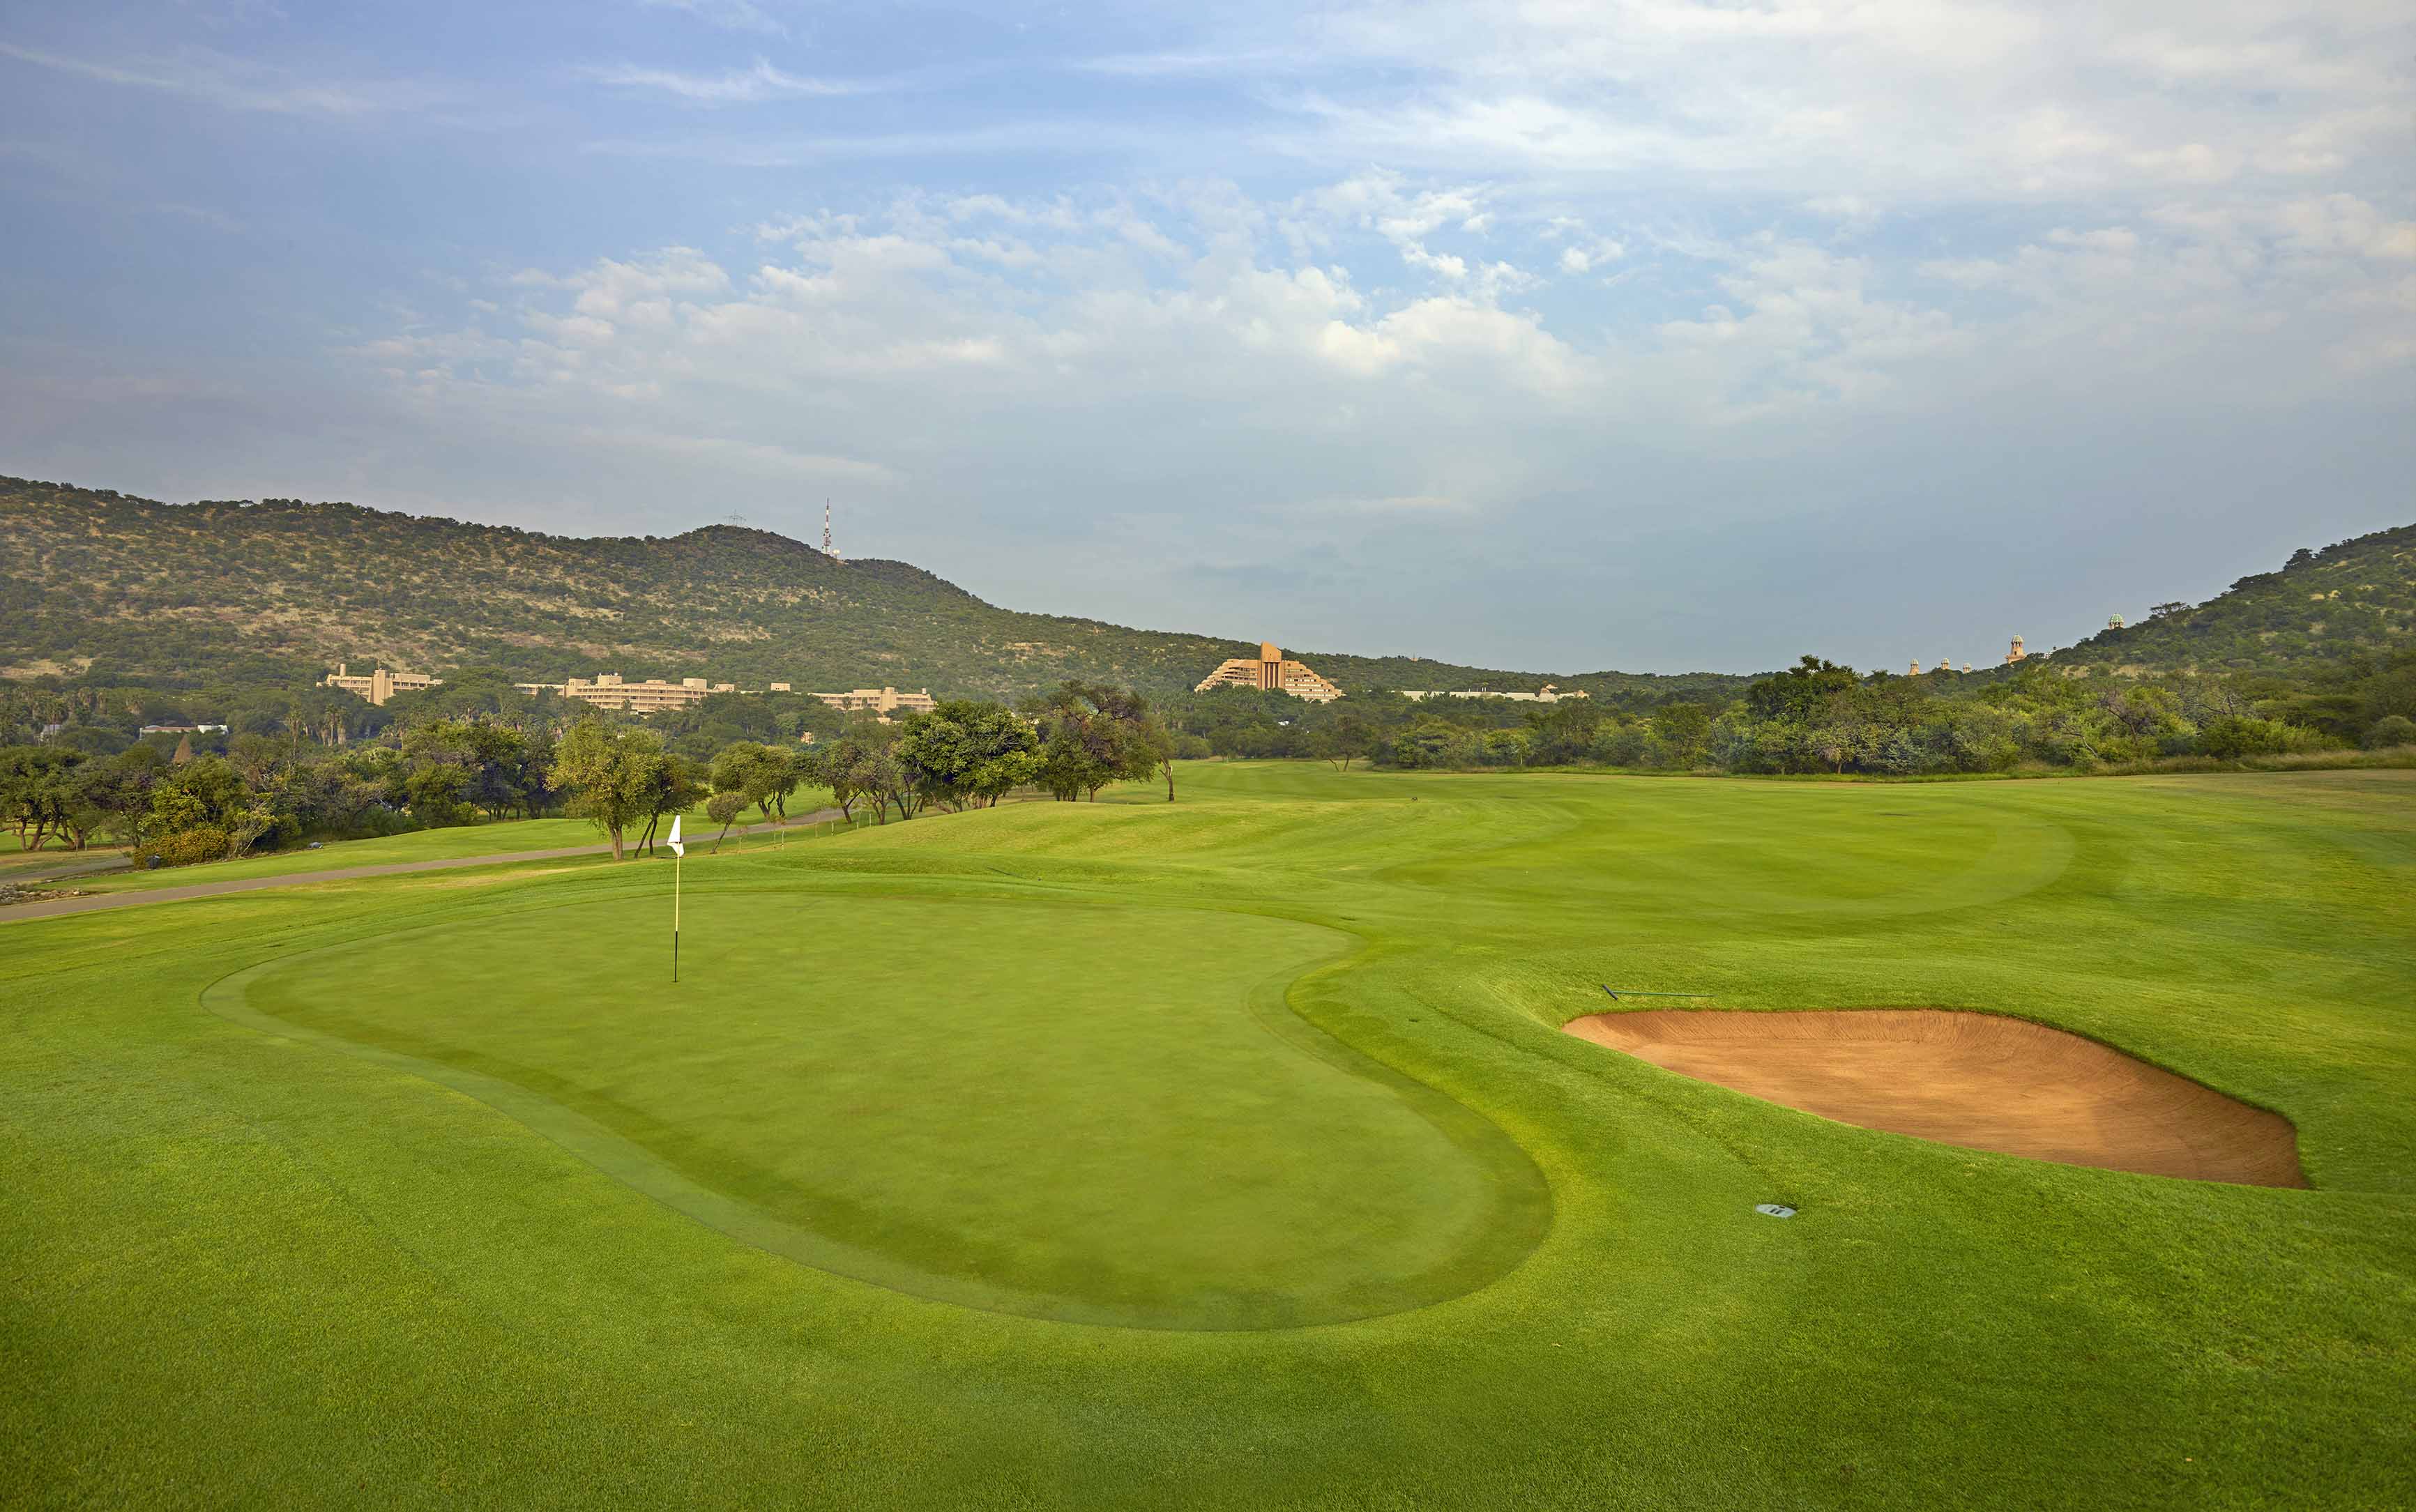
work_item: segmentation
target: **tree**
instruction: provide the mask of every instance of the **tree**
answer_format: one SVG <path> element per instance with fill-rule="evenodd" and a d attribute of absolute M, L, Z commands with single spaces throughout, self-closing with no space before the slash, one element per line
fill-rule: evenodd
<path fill-rule="evenodd" d="M 76 770 L 73 784 L 71 831 L 76 848 L 83 848 L 91 833 L 102 829 L 113 831 L 122 843 L 134 844 L 139 838 L 141 821 L 150 808 L 152 786 L 166 767 L 165 759 L 152 746 L 137 744 L 108 759 L 88 761 Z"/>
<path fill-rule="evenodd" d="M 646 826 L 639 848 L 652 851 L 661 817 L 682 813 L 705 800 L 709 791 L 705 768 L 674 752 L 657 750 L 648 775 Z"/>
<path fill-rule="evenodd" d="M 209 836 L 208 846 L 222 848 L 228 860 L 241 854 L 277 824 L 279 816 L 273 804 L 247 786 L 236 767 L 223 756 L 201 756 L 174 769 L 152 788 L 151 816 L 153 828 L 162 835 Z"/>
<path fill-rule="evenodd" d="M 1524 716 L 1532 735 L 1529 758 L 1540 765 L 1564 765 L 1586 759 L 1606 713 L 1588 698 L 1570 698 L 1554 705 L 1529 708 Z"/>
<path fill-rule="evenodd" d="M 2416 721 L 2403 715 L 2392 714 L 2378 720 L 2365 733 L 2363 742 L 2367 749 L 2378 750 L 2416 744 Z"/>
<path fill-rule="evenodd" d="M 1815 716 L 1834 695 L 1855 688 L 1860 680 L 1852 668 L 1805 653 L 1796 666 L 1754 683 L 1746 692 L 1746 708 L 1760 719 L 1805 721 Z"/>
<path fill-rule="evenodd" d="M 1664 705 L 1651 716 L 1654 734 L 1664 743 L 1674 766 L 1693 766 L 1701 754 L 1708 735 L 1712 718 L 1711 711 L 1699 704 L 1678 702 Z"/>
<path fill-rule="evenodd" d="M 725 745 L 712 759 L 708 780 L 716 794 L 735 794 L 744 798 L 747 805 L 757 806 L 766 822 L 773 819 L 776 798 L 795 787 L 798 777 L 786 754 L 758 742 L 743 741 Z"/>
<path fill-rule="evenodd" d="M 68 811 L 73 806 L 75 795 L 70 774 L 85 759 L 80 751 L 39 746 L 14 746 L 0 750 L 0 816 L 15 830 L 25 851 L 38 851 L 53 833 L 66 831 Z"/>
<path fill-rule="evenodd" d="M 1394 764 L 1408 770 L 1425 770 L 1448 765 L 1450 753 L 1459 737 L 1459 730 L 1441 719 L 1426 718 L 1396 738 L 1389 754 Z"/>
<path fill-rule="evenodd" d="M 1166 786 L 1168 802 L 1176 801 L 1175 780 L 1173 767 L 1176 751 L 1175 738 L 1154 713 L 1143 719 L 1140 729 L 1141 741 L 1155 761 Z"/>
<path fill-rule="evenodd" d="M 953 809 L 986 801 L 993 806 L 1004 793 L 1037 777 L 1039 768 L 1033 727 L 1001 704 L 970 700 L 947 700 L 905 721 L 895 745 L 896 759 L 921 792 Z"/>
<path fill-rule="evenodd" d="M 874 748 L 870 742 L 853 733 L 800 752 L 797 762 L 802 780 L 818 783 L 830 790 L 844 817 L 852 821 L 853 805 L 880 792 L 874 769 Z"/>
<path fill-rule="evenodd" d="M 474 808 L 491 820 L 517 815 L 533 817 L 550 798 L 549 772 L 551 762 L 551 737 L 484 720 L 427 718 L 408 725 L 403 732 L 404 793 L 415 817 L 425 824 L 439 825 L 462 822 Z"/>
<path fill-rule="evenodd" d="M 876 817 L 885 825 L 884 802 L 896 805 L 901 821 L 909 819 L 922 808 L 926 797 L 917 786 L 913 771 L 898 759 L 894 736 L 870 742 L 863 771 L 868 785 L 867 793 L 874 799 Z"/>
<path fill-rule="evenodd" d="M 719 824 L 721 829 L 715 841 L 713 848 L 717 853 L 731 826 L 748 804 L 744 793 L 732 791 L 717 791 L 707 802 L 706 811 L 709 819 Z"/>
<path fill-rule="evenodd" d="M 662 746 L 658 736 L 643 728 L 617 726 L 592 717 L 575 724 L 558 745 L 554 772 L 571 791 L 570 812 L 592 820 L 610 838 L 616 861 L 625 859 L 625 831 L 632 824 L 654 817 L 662 787 Z"/>
<path fill-rule="evenodd" d="M 1129 689 L 1069 681 L 1025 707 L 1034 719 L 1041 741 L 1038 783 L 1062 801 L 1082 793 L 1095 802 L 1096 792 L 1111 781 L 1145 779 L 1165 771 L 1172 797 L 1170 741 L 1162 742 L 1151 733 L 1156 723 L 1149 717 L 1146 702 Z"/>

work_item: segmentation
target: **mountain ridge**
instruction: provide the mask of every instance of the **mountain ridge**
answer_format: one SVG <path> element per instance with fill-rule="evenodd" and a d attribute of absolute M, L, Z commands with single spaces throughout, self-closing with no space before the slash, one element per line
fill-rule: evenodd
<path fill-rule="evenodd" d="M 280 499 L 171 503 L 101 489 L 0 476 L 0 670 L 185 683 L 214 678 L 290 681 L 350 661 L 441 673 L 466 666 L 501 666 L 532 681 L 605 671 L 829 688 L 884 683 L 1011 697 L 1073 676 L 1112 680 L 1162 695 L 1186 690 L 1226 658 L 1252 654 L 1258 642 L 1001 608 L 919 565 L 885 559 L 837 560 L 798 540 L 752 527 L 712 523 L 672 535 L 578 537 L 339 503 Z M 1729 674 L 1557 674 L 1294 648 L 1346 690 L 1471 686 L 1529 692 L 1548 681 L 1594 692 L 1681 696 L 1733 691 L 1750 680 Z"/>

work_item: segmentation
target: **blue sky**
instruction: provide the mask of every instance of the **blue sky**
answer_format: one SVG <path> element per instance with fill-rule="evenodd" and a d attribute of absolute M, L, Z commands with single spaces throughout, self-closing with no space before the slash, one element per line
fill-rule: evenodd
<path fill-rule="evenodd" d="M 1938 4 L 1938 0 L 935 7 L 745 0 L 598 0 L 578 5 L 32 4 L 0 2 L 0 471 L 171 498 L 318 497 L 576 533 L 669 533 L 730 516 L 811 539 L 830 497 L 846 553 L 909 559 L 1005 605 L 1332 650 L 1412 652 L 1536 670 L 1758 670 L 1810 650 L 1865 665 L 1993 660 L 2015 632 L 2046 647 L 2166 598 L 2198 599 L 2303 546 L 2416 519 L 2416 157 L 2410 129 L 2416 16 L 2404 3 Z"/>

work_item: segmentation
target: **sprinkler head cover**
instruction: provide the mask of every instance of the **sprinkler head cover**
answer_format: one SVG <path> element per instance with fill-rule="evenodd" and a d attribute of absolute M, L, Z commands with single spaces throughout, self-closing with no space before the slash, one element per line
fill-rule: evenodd
<path fill-rule="evenodd" d="M 1754 1210 L 1759 1214 L 1774 1218 L 1786 1219 L 1795 1216 L 1797 1209 L 1789 1205 L 1765 1203 L 1756 1205 Z"/>

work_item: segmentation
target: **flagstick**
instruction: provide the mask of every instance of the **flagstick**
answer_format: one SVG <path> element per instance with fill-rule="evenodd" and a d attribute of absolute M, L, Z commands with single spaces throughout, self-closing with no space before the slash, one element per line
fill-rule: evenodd
<path fill-rule="evenodd" d="M 674 872 L 674 947 L 672 966 L 672 980 L 675 984 L 678 980 L 678 969 L 680 929 L 680 881 L 683 858 L 675 854 Z"/>

